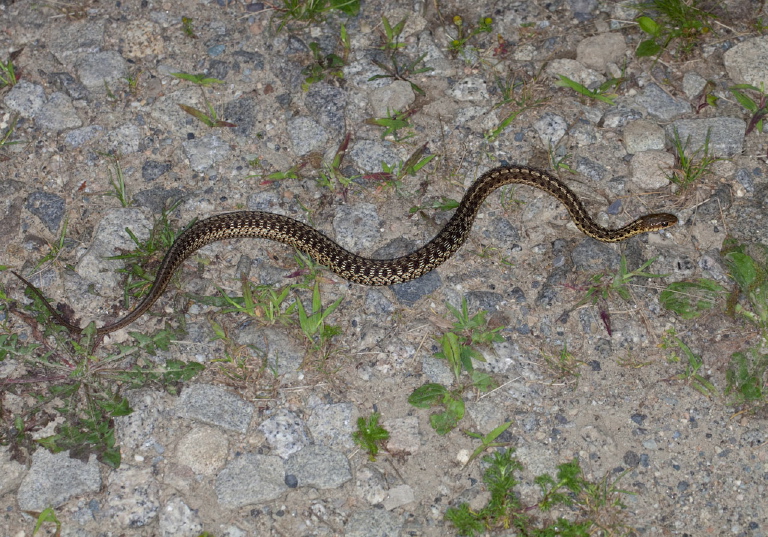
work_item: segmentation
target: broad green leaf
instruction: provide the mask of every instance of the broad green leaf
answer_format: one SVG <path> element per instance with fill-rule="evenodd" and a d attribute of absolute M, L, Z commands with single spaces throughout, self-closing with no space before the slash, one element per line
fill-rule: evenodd
<path fill-rule="evenodd" d="M 659 299 L 662 306 L 667 309 L 674 312 L 685 319 L 692 319 L 697 317 L 714 306 L 719 296 L 728 292 L 725 288 L 712 280 L 706 279 L 700 279 L 694 282 L 677 282 L 669 285 L 661 294 Z"/>
<path fill-rule="evenodd" d="M 427 408 L 442 403 L 443 400 L 448 391 L 443 385 L 435 383 L 428 383 L 414 390 L 408 399 L 408 403 L 418 408 Z"/>
<path fill-rule="evenodd" d="M 662 47 L 656 43 L 653 39 L 648 39 L 640 43 L 635 53 L 636 57 L 647 57 L 654 56 L 658 54 L 662 51 Z"/>
<path fill-rule="evenodd" d="M 643 31 L 655 37 L 659 35 L 661 28 L 659 24 L 649 17 L 643 16 L 637 19 L 638 24 Z"/>

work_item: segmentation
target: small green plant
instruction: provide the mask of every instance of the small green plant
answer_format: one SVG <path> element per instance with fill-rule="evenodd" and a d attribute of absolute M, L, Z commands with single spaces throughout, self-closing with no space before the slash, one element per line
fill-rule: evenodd
<path fill-rule="evenodd" d="M 430 415 L 430 424 L 437 433 L 443 435 L 455 428 L 464 416 L 465 406 L 462 395 L 465 390 L 471 388 L 481 392 L 487 392 L 497 386 L 490 375 L 474 369 L 473 360 L 485 361 L 484 356 L 469 344 L 482 344 L 487 345 L 504 339 L 498 332 L 504 327 L 488 330 L 485 310 L 471 316 L 467 311 L 466 299 L 463 299 L 461 311 L 446 304 L 457 319 L 454 325 L 454 331 L 447 332 L 437 339 L 441 349 L 433 355 L 446 361 L 457 382 L 457 388 L 451 389 L 437 383 L 428 383 L 414 390 L 408 399 L 409 403 L 418 408 L 442 407 L 442 411 Z M 469 382 L 462 383 L 463 371 L 469 376 Z"/>
<path fill-rule="evenodd" d="M 337 149 L 333 159 L 330 163 L 324 163 L 323 168 L 319 173 L 317 181 L 320 186 L 332 189 L 339 185 L 345 190 L 355 178 L 360 176 L 346 177 L 340 169 L 351 139 L 351 134 L 347 133 Z"/>
<path fill-rule="evenodd" d="M 426 210 L 432 210 L 449 211 L 455 209 L 459 206 L 460 202 L 454 199 L 442 196 L 440 200 L 435 200 L 430 204 L 418 206 L 414 206 L 409 209 L 409 214 L 414 214 Z"/>
<path fill-rule="evenodd" d="M 169 216 L 182 201 L 178 201 L 169 208 L 162 211 L 160 218 L 156 219 L 147 239 L 142 241 L 127 227 L 126 232 L 136 246 L 135 250 L 107 258 L 114 260 L 126 260 L 126 266 L 116 270 L 127 275 L 124 287 L 124 294 L 125 306 L 128 307 L 130 297 L 138 298 L 148 290 L 154 281 L 154 276 L 147 270 L 161 261 L 161 256 L 168 251 L 175 240 L 181 232 L 174 229 L 169 220 Z"/>
<path fill-rule="evenodd" d="M 751 114 L 745 132 L 745 136 L 750 134 L 756 127 L 759 133 L 763 131 L 763 121 L 768 113 L 768 95 L 765 91 L 764 84 L 759 88 L 749 84 L 738 84 L 733 86 L 729 89 L 738 103 Z"/>
<path fill-rule="evenodd" d="M 606 93 L 613 88 L 617 88 L 625 80 L 622 78 L 611 78 L 601 84 L 596 88 L 592 90 L 581 84 L 563 75 L 558 75 L 559 81 L 554 84 L 560 87 L 567 87 L 572 89 L 578 93 L 589 98 L 602 101 L 610 105 L 614 105 L 617 95 L 613 93 Z"/>
<path fill-rule="evenodd" d="M 14 62 L 21 53 L 23 49 L 12 52 L 5 63 L 0 59 L 0 89 L 1 89 L 7 86 L 13 86 L 19 81 L 19 76 L 14 65 Z"/>
<path fill-rule="evenodd" d="M 419 67 L 427 53 L 423 54 L 414 60 L 409 61 L 400 50 L 407 45 L 399 40 L 408 18 L 404 18 L 393 27 L 386 17 L 382 15 L 382 23 L 384 30 L 384 42 L 380 48 L 388 53 L 390 66 L 376 60 L 372 60 L 374 64 L 386 73 L 370 76 L 369 81 L 385 78 L 390 78 L 394 80 L 402 80 L 409 83 L 414 92 L 424 96 L 425 92 L 409 78 L 415 75 L 434 70 L 430 67 Z"/>
<path fill-rule="evenodd" d="M 609 335 L 612 334 L 610 315 L 604 304 L 610 297 L 617 296 L 628 302 L 632 300 L 632 296 L 629 285 L 633 278 L 659 278 L 669 276 L 665 274 L 657 274 L 645 272 L 645 269 L 657 260 L 658 256 L 646 261 L 638 268 L 632 271 L 628 270 L 626 257 L 621 255 L 619 270 L 611 277 L 610 281 L 604 281 L 607 275 L 603 273 L 593 275 L 590 279 L 591 283 L 584 297 L 577 303 L 576 307 L 590 302 L 594 305 L 600 304 L 600 317 Z"/>
<path fill-rule="evenodd" d="M 132 203 L 126 189 L 125 179 L 120 162 L 120 156 L 112 153 L 99 153 L 100 155 L 105 157 L 112 162 L 112 168 L 108 168 L 109 178 L 109 183 L 112 188 L 112 192 L 106 192 L 104 195 L 116 198 L 120 203 L 122 207 L 129 207 Z"/>
<path fill-rule="evenodd" d="M 679 51 L 683 54 L 689 54 L 696 45 L 699 38 L 712 30 L 711 22 L 716 18 L 713 14 L 699 8 L 699 0 L 652 0 L 652 1 L 640 3 L 639 8 L 645 11 L 649 11 L 652 16 L 644 15 L 637 18 L 638 25 L 650 37 L 640 43 L 635 53 L 637 57 L 660 56 L 667 48 L 673 40 L 680 40 Z"/>
<path fill-rule="evenodd" d="M 645 262 L 638 268 L 630 272 L 628 269 L 626 257 L 622 254 L 619 269 L 613 276 L 609 282 L 604 282 L 605 274 L 596 274 L 591 277 L 592 285 L 588 288 L 586 296 L 578 303 L 581 305 L 590 302 L 595 305 L 599 299 L 605 300 L 614 294 L 626 301 L 631 301 L 632 297 L 629 287 L 630 281 L 634 278 L 659 278 L 668 276 L 668 274 L 657 274 L 645 272 L 645 270 L 658 259 L 658 256 L 651 259 Z"/>
<path fill-rule="evenodd" d="M 676 334 L 674 328 L 667 330 L 660 346 L 663 349 L 679 349 L 683 356 L 679 356 L 675 351 L 667 360 L 671 363 L 675 363 L 682 362 L 684 358 L 687 366 L 685 371 L 673 377 L 674 379 L 683 381 L 691 387 L 706 397 L 715 399 L 718 395 L 718 391 L 712 383 L 699 373 L 703 365 L 703 360 L 701 356 L 695 354 Z"/>
<path fill-rule="evenodd" d="M 35 265 L 33 271 L 35 271 L 50 262 L 55 264 L 65 247 L 66 243 L 66 236 L 68 224 L 68 220 L 66 217 L 64 220 L 58 237 L 54 243 L 50 245 L 49 252 L 40 259 Z"/>
<path fill-rule="evenodd" d="M 241 288 L 242 296 L 231 296 L 218 286 L 219 296 L 209 296 L 193 294 L 186 294 L 189 298 L 199 303 L 219 308 L 221 314 L 234 313 L 243 313 L 268 325 L 279 323 L 286 325 L 292 323 L 292 316 L 296 309 L 296 302 L 292 303 L 286 307 L 285 302 L 294 286 L 289 285 L 277 290 L 273 285 L 255 285 L 244 278 L 241 281 Z"/>
<path fill-rule="evenodd" d="M 583 361 L 579 360 L 567 349 L 565 343 L 559 353 L 555 356 L 548 354 L 543 355 L 545 362 L 552 373 L 559 379 L 579 378 L 579 367 L 585 364 Z"/>
<path fill-rule="evenodd" d="M 415 112 L 415 110 L 408 110 L 401 112 L 388 112 L 388 117 L 382 118 L 370 118 L 365 122 L 370 125 L 380 126 L 386 128 L 381 135 L 381 139 L 391 138 L 394 142 L 402 142 L 415 136 L 413 131 L 409 130 L 403 135 L 399 135 L 398 132 L 401 129 L 410 129 L 414 126 L 408 120 Z"/>
<path fill-rule="evenodd" d="M 202 365 L 169 360 L 159 370 L 155 363 L 146 359 L 145 355 L 169 350 L 171 344 L 182 336 L 181 332 L 166 328 L 151 334 L 131 332 L 132 342 L 120 344 L 103 352 L 96 352 L 100 339 L 96 337 L 96 327 L 92 322 L 78 338 L 73 338 L 64 327 L 54 323 L 40 295 L 28 288 L 26 292 L 31 301 L 21 309 L 14 303 L 9 303 L 5 292 L 0 293 L 5 309 L 29 324 L 31 336 L 39 343 L 22 343 L 5 323 L 0 329 L 0 358 L 10 357 L 23 362 L 31 373 L 29 377 L 16 379 L 9 389 L 31 395 L 34 402 L 12 418 L 12 425 L 6 423 L 0 431 L 0 442 L 11 445 L 16 456 L 24 458 L 39 444 L 53 452 L 68 451 L 73 457 L 86 458 L 92 453 L 103 463 L 117 469 L 121 462 L 120 448 L 115 439 L 115 417 L 129 415 L 131 410 L 127 400 L 120 392 L 126 387 L 143 386 L 151 382 L 162 382 L 170 389 L 172 383 L 189 379 L 202 369 Z M 30 433 L 56 418 L 54 412 L 64 418 L 49 436 L 32 441 Z M 124 363 L 133 363 L 133 368 L 125 369 Z"/>
<path fill-rule="evenodd" d="M 677 128 L 673 128 L 673 144 L 676 162 L 675 169 L 671 172 L 666 174 L 668 180 L 680 187 L 680 192 L 684 192 L 693 184 L 711 171 L 712 165 L 722 159 L 712 156 L 709 151 L 710 133 L 708 130 L 705 140 L 704 145 L 698 148 L 694 151 L 689 151 L 690 135 L 684 144 L 681 140 Z"/>
<path fill-rule="evenodd" d="M 138 93 L 139 87 L 140 78 L 141 80 L 142 71 L 138 71 L 128 75 L 125 79 L 127 83 L 128 87 L 128 92 L 135 97 Z"/>
<path fill-rule="evenodd" d="M 493 18 L 489 17 L 480 17 L 477 23 L 473 28 L 465 24 L 461 16 L 457 15 L 453 17 L 453 23 L 456 28 L 457 35 L 449 44 L 449 50 L 454 53 L 467 57 L 468 41 L 480 34 L 484 33 L 488 33 L 492 31 Z"/>
<path fill-rule="evenodd" d="M 676 313 L 684 319 L 693 319 L 712 309 L 720 298 L 727 294 L 726 288 L 712 280 L 701 278 L 692 282 L 676 282 L 671 284 L 659 295 L 660 304 L 667 309 Z"/>
<path fill-rule="evenodd" d="M 558 465 L 555 478 L 548 474 L 540 474 L 533 480 L 540 490 L 541 498 L 535 505 L 525 507 L 513 489 L 520 483 L 514 474 L 523 470 L 522 464 L 514 457 L 514 448 L 496 451 L 482 459 L 488 465 L 481 477 L 491 495 L 487 505 L 476 512 L 465 503 L 457 507 L 449 507 L 444 517 L 457 528 L 459 535 L 472 536 L 499 528 L 512 528 L 521 535 L 527 537 L 587 537 L 601 530 L 605 535 L 622 528 L 622 523 L 615 521 L 615 514 L 626 508 L 621 499 L 621 495 L 629 493 L 616 487 L 623 474 L 609 484 L 607 475 L 600 483 L 592 483 L 585 479 L 578 460 Z M 533 510 L 538 509 L 542 515 L 557 507 L 566 508 L 572 513 L 568 520 L 560 517 L 553 521 L 546 521 L 534 515 Z"/>
<path fill-rule="evenodd" d="M 301 71 L 306 78 L 302 86 L 303 91 L 308 91 L 310 85 L 331 78 L 343 78 L 343 73 L 342 69 L 346 64 L 346 59 L 350 50 L 349 37 L 347 33 L 345 25 L 341 24 L 341 41 L 344 48 L 343 56 L 332 53 L 324 55 L 320 49 L 320 45 L 314 42 L 310 43 L 309 47 L 313 57 L 313 61 Z"/>
<path fill-rule="evenodd" d="M 186 17 L 187 16 L 182 16 L 182 32 L 188 37 L 193 39 L 197 39 L 198 37 L 195 32 L 193 23 L 194 19 Z"/>
<path fill-rule="evenodd" d="M 767 403 L 765 387 L 768 378 L 768 355 L 765 350 L 768 332 L 768 247 L 761 244 L 743 244 L 728 236 L 723 243 L 720 254 L 724 264 L 735 284 L 726 301 L 726 312 L 753 324 L 761 333 L 759 342 L 746 350 L 733 353 L 727 370 L 725 395 L 730 396 L 733 404 L 744 405 L 746 411 Z M 702 278 L 694 282 L 678 282 L 667 287 L 660 297 L 661 305 L 686 319 L 692 319 L 711 309 L 720 297 L 726 294 L 726 289 L 715 281 Z M 695 359 L 691 367 L 698 370 Z"/>
<path fill-rule="evenodd" d="M 573 155 L 567 152 L 564 145 L 560 145 L 554 146 L 550 143 L 548 150 L 549 159 L 552 169 L 558 171 L 563 170 L 569 173 L 578 174 L 567 162 Z"/>
<path fill-rule="evenodd" d="M 0 137 L 0 148 L 12 145 L 20 144 L 25 142 L 19 140 L 12 140 L 13 136 L 18 121 L 19 115 L 17 114 L 13 114 L 7 128 Z M 7 160 L 9 159 L 3 155 L 0 155 L 0 162 Z"/>
<path fill-rule="evenodd" d="M 498 447 L 503 447 L 508 444 L 494 441 L 511 426 L 512 422 L 511 422 L 506 422 L 493 429 L 492 431 L 485 435 L 468 431 L 464 431 L 465 434 L 481 441 L 481 445 L 477 447 L 464 465 L 466 467 L 484 452 L 490 449 Z"/>
<path fill-rule="evenodd" d="M 508 114 L 500 121 L 498 126 L 484 133 L 484 138 L 490 142 L 494 142 L 515 119 L 525 112 L 542 106 L 548 101 L 550 97 L 537 97 L 537 75 L 531 77 L 519 79 L 512 76 L 504 77 L 496 76 L 496 84 L 502 98 L 493 108 L 499 108 L 514 104 L 515 109 Z"/>
<path fill-rule="evenodd" d="M 187 105 L 179 103 L 178 106 L 187 113 L 191 115 L 209 127 L 213 128 L 216 127 L 237 127 L 236 124 L 219 119 L 216 110 L 208 100 L 205 90 L 205 88 L 214 84 L 220 84 L 225 82 L 215 78 L 209 77 L 203 73 L 197 74 L 192 74 L 179 72 L 177 73 L 171 73 L 171 76 L 192 82 L 200 87 L 204 102 L 207 109 L 207 113 Z"/>
<path fill-rule="evenodd" d="M 461 309 L 457 309 L 450 304 L 446 302 L 446 306 L 457 320 L 453 324 L 454 330 L 464 335 L 465 343 L 476 345 L 489 345 L 495 342 L 505 342 L 503 336 L 499 332 L 505 327 L 499 327 L 488 330 L 488 322 L 486 319 L 487 311 L 482 310 L 470 317 L 466 297 L 462 297 Z"/>
<path fill-rule="evenodd" d="M 297 298 L 296 302 L 300 327 L 302 331 L 309 341 L 318 349 L 324 349 L 333 337 L 341 333 L 340 327 L 333 325 L 326 324 L 325 320 L 340 304 L 344 297 L 340 296 L 330 305 L 326 308 L 323 307 L 319 287 L 316 281 L 313 290 L 311 308 L 308 313 L 301 300 Z"/>
<path fill-rule="evenodd" d="M 303 22 L 305 23 L 322 21 L 327 13 L 333 10 L 340 11 L 348 16 L 353 17 L 358 14 L 360 7 L 360 0 L 283 0 L 282 7 L 275 6 L 275 17 L 279 22 L 277 29 L 278 32 L 292 22 Z"/>
<path fill-rule="evenodd" d="M 391 166 L 382 161 L 382 172 L 366 175 L 365 178 L 370 179 L 375 179 L 383 181 L 385 185 L 391 186 L 399 189 L 406 175 L 413 176 L 436 157 L 434 154 L 421 157 L 427 148 L 427 144 L 425 143 L 414 151 L 405 162 L 400 162 Z"/>
<path fill-rule="evenodd" d="M 353 434 L 353 441 L 364 450 L 368 452 L 370 461 L 375 461 L 381 444 L 389 439 L 390 435 L 388 431 L 379 425 L 380 414 L 374 411 L 369 418 L 359 417 L 357 421 L 357 430 Z"/>
<path fill-rule="evenodd" d="M 737 405 L 744 405 L 748 407 L 766 405 L 766 387 L 768 387 L 768 354 L 761 353 L 758 349 L 753 347 L 741 352 L 734 353 L 731 357 L 731 361 L 726 372 L 726 386 L 725 395 L 730 396 L 733 403 Z"/>
<path fill-rule="evenodd" d="M 27 514 L 36 518 L 36 523 L 32 535 L 34 537 L 41 528 L 44 523 L 51 523 L 56 525 L 56 529 L 54 537 L 60 537 L 62 525 L 56 516 L 55 511 L 52 507 L 49 507 L 40 512 L 24 511 Z"/>

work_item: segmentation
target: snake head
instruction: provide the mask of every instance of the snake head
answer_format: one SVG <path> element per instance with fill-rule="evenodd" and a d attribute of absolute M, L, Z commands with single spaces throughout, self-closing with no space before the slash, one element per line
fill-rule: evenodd
<path fill-rule="evenodd" d="M 676 225 L 678 222 L 678 218 L 674 215 L 667 213 L 656 213 L 647 215 L 646 215 L 638 219 L 637 222 L 644 232 L 661 230 Z"/>

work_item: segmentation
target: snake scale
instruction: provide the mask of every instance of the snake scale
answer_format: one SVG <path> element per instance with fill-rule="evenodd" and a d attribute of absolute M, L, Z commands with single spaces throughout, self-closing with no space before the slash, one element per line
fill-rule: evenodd
<path fill-rule="evenodd" d="M 197 222 L 180 234 L 165 255 L 157 272 L 156 278 L 148 293 L 136 307 L 116 322 L 97 329 L 97 335 L 107 334 L 128 326 L 145 313 L 164 292 L 177 269 L 193 253 L 207 244 L 226 239 L 239 238 L 264 238 L 291 245 L 342 277 L 358 284 L 377 286 L 401 283 L 420 277 L 448 260 L 466 241 L 476 216 L 485 199 L 498 188 L 510 184 L 522 184 L 540 189 L 556 198 L 565 206 L 577 227 L 588 236 L 603 242 L 618 242 L 639 234 L 668 228 L 679 221 L 673 214 L 660 213 L 645 215 L 618 229 L 612 230 L 601 227 L 589 216 L 580 200 L 565 184 L 549 173 L 535 168 L 522 166 L 505 166 L 492 169 L 481 175 L 466 192 L 450 221 L 430 242 L 410 254 L 393 259 L 382 260 L 363 257 L 349 252 L 320 232 L 303 223 L 282 215 L 258 211 L 243 211 L 220 214 Z M 39 290 L 21 276 L 14 272 L 43 302 L 55 319 L 74 333 L 80 333 L 83 329 L 70 323 L 48 303 Z"/>

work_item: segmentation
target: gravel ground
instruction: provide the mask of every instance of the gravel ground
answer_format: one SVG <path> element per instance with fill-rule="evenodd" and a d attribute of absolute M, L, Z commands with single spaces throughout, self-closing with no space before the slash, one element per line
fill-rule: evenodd
<path fill-rule="evenodd" d="M 224 241 L 205 247 L 186 263 L 171 288 L 139 322 L 106 338 L 99 352 L 131 342 L 128 330 L 152 334 L 167 322 L 186 331 L 170 349 L 142 359 L 158 365 L 170 359 L 206 364 L 206 370 L 174 394 L 155 385 L 124 391 L 134 413 L 114 420 L 123 463 L 115 470 L 91 458 L 39 449 L 26 457 L 11 446 L 0 447 L 0 535 L 32 535 L 34 513 L 52 505 L 63 525 L 62 535 L 326 535 L 436 536 L 456 533 L 443 517 L 447 508 L 467 500 L 477 509 L 487 500 L 480 461 L 463 464 L 480 442 L 462 431 L 486 433 L 506 421 L 512 424 L 498 440 L 516 448 L 523 469 L 518 492 L 528 505 L 538 498 L 532 478 L 576 457 L 589 480 L 622 478 L 627 508 L 617 515 L 629 535 L 762 536 L 768 531 L 766 415 L 741 411 L 724 393 L 729 356 L 758 341 L 754 328 L 716 312 L 687 322 L 659 306 L 659 293 L 668 283 L 702 277 L 729 282 L 719 251 L 727 233 L 741 240 L 767 243 L 765 133 L 745 134 L 748 117 L 727 89 L 735 83 L 768 84 L 768 38 L 754 29 L 760 1 L 720 1 L 720 19 L 686 56 L 675 42 L 657 62 L 633 56 L 644 35 L 634 22 L 632 3 L 594 0 L 363 2 L 360 14 L 277 30 L 270 5 L 223 0 L 50 3 L 4 0 L 0 2 L 0 57 L 15 51 L 20 83 L 0 91 L 0 128 L 19 118 L 12 138 L 23 142 L 0 149 L 2 263 L 28 274 L 51 300 L 68 303 L 84 323 L 113 320 L 122 314 L 123 262 L 106 258 L 135 247 L 125 227 L 144 240 L 164 208 L 179 202 L 168 218 L 178 228 L 195 219 L 242 208 L 280 213 L 311 224 L 354 252 L 381 258 L 403 254 L 430 240 L 451 213 L 426 207 L 446 197 L 457 199 L 480 173 L 502 163 L 516 163 L 548 168 L 560 161 L 574 173 L 559 170 L 600 223 L 615 228 L 647 212 L 675 212 L 680 225 L 609 246 L 587 238 L 574 227 L 562 205 L 542 192 L 520 186 L 489 197 L 466 245 L 439 269 L 413 282 L 384 288 L 357 286 L 323 270 L 317 276 L 324 304 L 343 298 L 327 321 L 341 328 L 324 353 L 307 344 L 296 323 L 270 325 L 242 314 L 224 314 L 187 294 L 217 296 L 216 286 L 239 294 L 241 277 L 278 287 L 304 277 L 289 246 L 258 240 Z M 430 426 L 430 412 L 408 405 L 410 392 L 427 382 L 455 385 L 452 372 L 434 353 L 453 319 L 445 303 L 459 306 L 466 297 L 471 313 L 483 309 L 505 340 L 481 349 L 487 361 L 476 367 L 493 375 L 500 387 L 489 393 L 464 391 L 467 414 L 456 429 L 441 437 Z M 674 167 L 674 129 L 695 148 L 710 134 L 710 150 L 722 160 L 687 192 L 677 194 L 664 173 Z M 10 356 L 0 363 L 4 427 L 29 410 L 47 386 L 16 383 L 38 373 Z M 649 269 L 665 279 L 634 279 L 629 302 L 617 297 L 576 308 L 597 273 L 615 274 L 623 254 L 632 269 L 655 257 Z M 433 70 L 398 79 L 370 77 L 384 74 L 382 14 L 393 23 L 407 17 L 399 53 Z M 710 399 L 678 376 L 687 369 L 659 344 L 671 328 L 704 362 L 699 372 L 719 393 Z M 377 410 L 392 438 L 374 463 L 351 442 L 357 419 Z M 611 77 L 627 77 L 612 105 L 555 85 L 559 73 L 593 88 Z M 305 84 L 313 44 L 344 57 L 342 74 L 320 69 L 319 82 Z M 449 51 L 458 13 L 469 27 L 481 17 L 492 17 L 492 32 L 472 36 L 459 54 Z M 403 161 L 424 144 L 432 162 L 395 184 L 380 172 Z M 340 170 L 352 183 L 321 185 L 322 173 L 347 135 L 350 143 Z M 367 120 L 408 109 L 411 126 L 389 134 Z M 208 128 L 177 105 L 205 110 L 207 102 L 233 127 Z M 117 154 L 131 203 L 122 207 L 108 183 L 115 164 L 106 153 Z M 27 431 L 39 439 L 53 433 L 59 423 L 51 402 Z M 202 73 L 225 81 L 203 90 L 171 73 Z M 576 375 L 561 374 L 550 364 L 566 348 L 574 356 Z M 5 327 L 27 342 L 36 336 L 19 317 L 8 315 Z M 5 272 L 2 284 L 11 298 L 23 301 L 23 287 Z M 66 239 L 55 259 L 36 267 L 66 227 Z M 527 107 L 496 137 L 487 135 L 526 100 Z M 717 106 L 700 107 L 706 90 L 721 98 Z M 344 21 L 350 49 L 345 55 L 338 38 Z M 216 340 L 212 320 L 228 334 L 229 341 Z M 294 168 L 294 176 L 278 180 L 266 176 Z M 236 349 L 242 368 L 225 361 Z M 309 290 L 294 295 L 309 303 Z"/>

